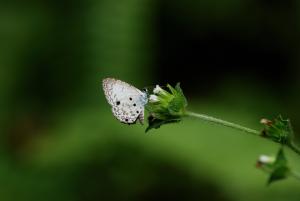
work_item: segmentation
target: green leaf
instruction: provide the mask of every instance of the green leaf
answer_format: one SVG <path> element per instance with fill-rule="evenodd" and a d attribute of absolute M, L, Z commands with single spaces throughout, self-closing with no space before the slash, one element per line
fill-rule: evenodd
<path fill-rule="evenodd" d="M 145 131 L 146 133 L 150 130 L 152 129 L 156 129 L 161 128 L 159 127 L 165 124 L 176 123 L 177 123 L 181 121 L 181 119 L 172 119 L 162 120 L 154 118 L 150 116 L 148 118 L 148 126 Z"/>
<path fill-rule="evenodd" d="M 277 154 L 276 159 L 274 163 L 271 167 L 272 169 L 270 176 L 268 180 L 268 185 L 276 181 L 284 179 L 287 177 L 290 170 L 287 165 L 287 160 L 284 154 L 283 149 L 282 147 L 281 147 Z"/>
<path fill-rule="evenodd" d="M 269 185 L 274 182 L 277 181 L 284 179 L 287 177 L 287 172 L 290 170 L 286 167 L 280 167 L 276 169 L 271 173 L 271 175 L 270 176 L 267 184 Z"/>
<path fill-rule="evenodd" d="M 281 147 L 278 152 L 276 158 L 275 163 L 274 161 L 274 166 L 277 167 L 286 166 L 287 164 L 287 160 L 283 151 L 283 148 Z"/>

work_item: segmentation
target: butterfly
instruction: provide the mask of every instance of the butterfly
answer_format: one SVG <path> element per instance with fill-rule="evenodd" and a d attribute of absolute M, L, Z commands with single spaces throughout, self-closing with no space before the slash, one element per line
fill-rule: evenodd
<path fill-rule="evenodd" d="M 148 101 L 148 97 L 147 92 L 142 91 L 127 83 L 123 81 L 117 79 L 111 78 L 105 78 L 102 82 L 104 93 L 106 98 L 108 102 L 112 107 L 112 112 L 115 117 L 121 122 L 127 124 L 134 124 L 138 119 L 142 125 L 143 124 L 144 116 L 144 108 Z"/>

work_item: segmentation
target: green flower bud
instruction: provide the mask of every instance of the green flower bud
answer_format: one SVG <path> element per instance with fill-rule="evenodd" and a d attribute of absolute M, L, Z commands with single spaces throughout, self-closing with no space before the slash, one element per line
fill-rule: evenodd
<path fill-rule="evenodd" d="M 273 164 L 275 161 L 275 157 L 273 157 L 265 155 L 260 155 L 259 160 L 258 158 L 258 163 L 264 165 L 266 164 L 269 165 Z"/>
<path fill-rule="evenodd" d="M 284 119 L 280 116 L 278 116 L 278 117 L 271 121 L 267 119 L 263 119 L 260 121 L 264 126 L 264 128 L 261 135 L 264 137 L 269 138 L 274 141 L 283 145 L 288 145 L 291 143 L 293 136 L 293 129 L 292 129 L 290 121 L 288 119 Z"/>
<path fill-rule="evenodd" d="M 154 89 L 152 94 L 149 97 L 149 101 L 146 108 L 150 114 L 148 121 L 149 125 L 145 132 L 153 128 L 159 128 L 161 125 L 169 123 L 179 122 L 185 114 L 185 109 L 187 105 L 186 99 L 180 87 L 179 82 L 174 89 L 171 85 L 167 85 L 167 90 L 162 89 L 158 84 Z"/>

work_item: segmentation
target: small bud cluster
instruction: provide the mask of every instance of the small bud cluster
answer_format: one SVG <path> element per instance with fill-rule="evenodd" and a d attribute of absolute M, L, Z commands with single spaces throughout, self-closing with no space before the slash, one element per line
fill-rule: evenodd
<path fill-rule="evenodd" d="M 171 85 L 167 85 L 167 90 L 163 89 L 158 85 L 154 88 L 153 92 L 149 97 L 149 102 L 146 106 L 146 108 L 150 114 L 148 120 L 149 125 L 146 132 L 153 128 L 158 128 L 163 124 L 179 122 L 185 114 L 185 109 L 187 105 L 186 99 L 180 87 L 179 82 L 174 89 Z"/>

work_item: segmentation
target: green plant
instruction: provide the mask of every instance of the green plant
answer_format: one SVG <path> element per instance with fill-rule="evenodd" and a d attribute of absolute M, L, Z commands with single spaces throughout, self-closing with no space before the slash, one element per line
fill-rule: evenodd
<path fill-rule="evenodd" d="M 243 132 L 267 139 L 279 144 L 280 144 L 280 148 L 276 157 L 260 156 L 256 166 L 270 174 L 268 184 L 291 176 L 300 180 L 299 174 L 289 168 L 283 151 L 284 147 L 288 147 L 300 156 L 300 150 L 295 143 L 293 130 L 290 121 L 287 119 L 283 119 L 280 115 L 272 121 L 267 119 L 261 119 L 260 123 L 265 127 L 260 131 L 245 127 L 235 123 L 230 122 L 206 115 L 193 112 L 187 110 L 187 100 L 183 93 L 179 83 L 175 87 L 175 88 L 168 84 L 166 90 L 157 85 L 154 89 L 152 94 L 149 95 L 149 102 L 146 106 L 146 108 L 150 114 L 148 118 L 148 125 L 146 132 L 150 131 L 152 129 L 159 129 L 162 125 L 167 124 L 180 122 L 183 118 L 195 118 L 235 129 L 239 130 Z"/>

